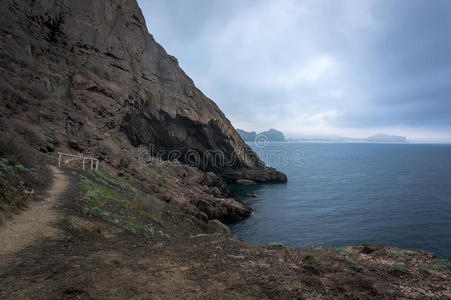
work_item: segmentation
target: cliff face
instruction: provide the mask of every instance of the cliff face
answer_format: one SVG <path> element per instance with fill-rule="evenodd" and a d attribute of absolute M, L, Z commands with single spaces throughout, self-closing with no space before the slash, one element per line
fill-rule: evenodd
<path fill-rule="evenodd" d="M 1 116 L 4 120 L 10 120 L 42 150 L 48 151 L 67 146 L 82 152 L 94 152 L 99 140 L 105 139 L 105 135 L 125 135 L 132 146 L 150 146 L 152 150 L 164 159 L 175 159 L 187 163 L 195 161 L 195 165 L 205 171 L 213 171 L 230 182 L 238 178 L 247 178 L 262 182 L 286 182 L 286 176 L 273 169 L 267 168 L 254 152 L 246 145 L 217 106 L 200 91 L 178 65 L 176 58 L 167 54 L 148 32 L 144 18 L 135 0 L 67 0 L 63 1 L 1 0 L 0 41 L 0 57 L 2 105 Z M 215 154 L 219 151 L 223 154 L 219 159 Z"/>

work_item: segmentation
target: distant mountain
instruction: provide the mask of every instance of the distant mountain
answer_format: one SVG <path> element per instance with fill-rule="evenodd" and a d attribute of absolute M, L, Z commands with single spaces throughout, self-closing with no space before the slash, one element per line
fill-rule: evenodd
<path fill-rule="evenodd" d="M 368 142 L 385 143 L 403 143 L 407 142 L 407 141 L 406 137 L 401 136 L 387 135 L 382 134 L 378 134 L 369 137 L 365 139 L 364 140 Z"/>
<path fill-rule="evenodd" d="M 262 132 L 258 135 L 265 136 L 266 136 L 269 141 L 280 142 L 284 142 L 286 141 L 284 136 L 283 133 L 277 130 L 273 129 L 268 129 L 270 130 Z"/>
<path fill-rule="evenodd" d="M 243 140 L 247 142 L 252 142 L 256 140 L 256 137 L 257 135 L 255 131 L 249 132 L 246 131 L 241 129 L 236 129 L 236 130 Z"/>
<path fill-rule="evenodd" d="M 298 137 L 294 138 L 290 138 L 289 141 L 308 141 L 329 142 L 361 142 L 366 143 L 364 142 L 371 143 L 406 143 L 407 141 L 406 137 L 401 136 L 378 134 L 365 138 L 358 138 L 344 137 L 336 135 L 302 135 Z"/>
<path fill-rule="evenodd" d="M 338 141 L 342 142 L 347 141 L 351 141 L 355 140 L 352 138 L 348 138 L 336 135 L 323 135 L 307 134 L 303 134 L 305 135 L 300 135 L 294 138 L 289 138 L 288 141 L 318 141 L 331 142 Z"/>
<path fill-rule="evenodd" d="M 266 131 L 262 132 L 258 134 L 254 131 L 250 132 L 240 129 L 236 129 L 236 130 L 244 141 L 251 142 L 257 141 L 256 140 L 258 135 L 259 136 L 264 136 L 266 137 L 268 141 L 280 142 L 284 142 L 286 141 L 284 136 L 282 132 L 279 131 L 274 129 L 270 129 Z"/>

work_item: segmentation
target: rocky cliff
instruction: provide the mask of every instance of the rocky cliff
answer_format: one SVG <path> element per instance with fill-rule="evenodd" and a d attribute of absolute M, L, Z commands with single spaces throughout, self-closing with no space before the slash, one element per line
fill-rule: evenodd
<path fill-rule="evenodd" d="M 251 211 L 229 197 L 225 184 L 240 179 L 251 179 L 258 182 L 286 182 L 286 176 L 274 169 L 266 167 L 257 155 L 247 146 L 215 103 L 205 96 L 179 66 L 176 58 L 167 54 L 148 32 L 145 20 L 135 0 L 41 0 L 0 0 L 0 94 L 0 130 L 21 138 L 27 144 L 47 153 L 62 151 L 99 157 L 102 170 L 117 174 L 162 200 L 172 203 L 203 220 L 233 221 L 249 215 Z"/>
<path fill-rule="evenodd" d="M 203 171 L 212 171 L 230 181 L 242 177 L 264 182 L 284 182 L 286 177 L 273 169 L 267 168 L 254 152 L 246 145 L 217 106 L 201 92 L 179 66 L 176 58 L 167 54 L 148 32 L 144 18 L 135 0 L 68 0 L 64 1 L 0 0 L 1 11 L 0 54 L 2 106 L 1 117 L 14 120 L 22 127 L 27 127 L 24 123 L 31 124 L 33 142 L 44 151 L 50 151 L 66 145 L 83 152 L 94 151 L 98 140 L 105 139 L 105 132 L 125 135 L 133 146 L 151 146 L 153 151 L 164 159 L 174 159 L 173 152 L 177 152 L 175 158 L 183 163 L 194 163 Z"/>

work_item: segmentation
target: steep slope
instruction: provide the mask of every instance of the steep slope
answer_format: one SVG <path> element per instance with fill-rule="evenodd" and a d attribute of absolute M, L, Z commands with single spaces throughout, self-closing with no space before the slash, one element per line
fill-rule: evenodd
<path fill-rule="evenodd" d="M 95 151 L 97 140 L 106 138 L 104 134 L 125 134 L 132 146 L 150 146 L 153 152 L 165 159 L 171 158 L 194 165 L 205 171 L 213 171 L 230 181 L 243 177 L 263 182 L 285 182 L 287 177 L 273 169 L 267 168 L 254 152 L 245 144 L 217 106 L 200 91 L 178 65 L 176 58 L 167 54 L 148 32 L 144 18 L 135 0 L 70 0 L 64 1 L 0 0 L 1 13 L 0 56 L 2 105 L 1 116 L 15 120 L 22 127 L 31 124 L 30 140 L 46 152 L 67 145 L 81 152 Z"/>

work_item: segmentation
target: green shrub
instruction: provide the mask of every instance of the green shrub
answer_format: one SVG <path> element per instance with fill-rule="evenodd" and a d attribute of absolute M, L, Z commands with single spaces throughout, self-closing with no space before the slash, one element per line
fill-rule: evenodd
<path fill-rule="evenodd" d="M 346 258 L 346 262 L 347 262 L 349 267 L 354 270 L 361 273 L 362 269 L 358 262 L 353 260 L 349 258 Z"/>
<path fill-rule="evenodd" d="M 325 249 L 321 246 L 316 245 L 312 245 L 310 248 L 310 250 L 315 251 L 325 251 Z"/>
<path fill-rule="evenodd" d="M 8 158 L 8 164 L 12 166 L 16 166 L 21 164 L 17 161 L 13 159 Z"/>
<path fill-rule="evenodd" d="M 423 268 L 437 271 L 443 271 L 447 269 L 447 268 L 451 266 L 451 262 L 446 259 L 442 259 L 436 258 L 437 259 L 432 259 L 428 264 L 424 265 L 423 264 Z"/>
<path fill-rule="evenodd" d="M 349 256 L 353 254 L 354 253 L 350 250 L 345 248 L 339 248 L 335 249 L 335 252 L 340 255 L 343 256 Z"/>
<path fill-rule="evenodd" d="M 391 273 L 404 273 L 402 274 L 408 273 L 408 269 L 406 265 L 403 263 L 397 263 L 391 267 L 390 272 Z"/>

